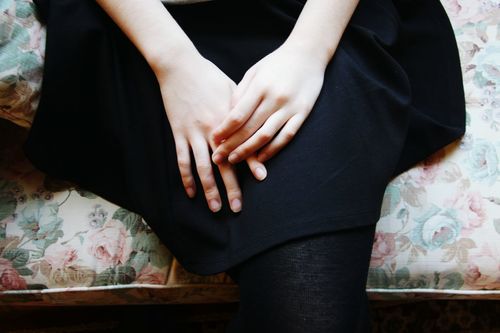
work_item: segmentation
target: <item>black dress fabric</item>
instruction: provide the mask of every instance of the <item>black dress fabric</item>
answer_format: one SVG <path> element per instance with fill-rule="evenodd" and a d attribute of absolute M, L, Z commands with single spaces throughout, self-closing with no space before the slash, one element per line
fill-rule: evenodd
<path fill-rule="evenodd" d="M 465 102 L 459 56 L 452 27 L 442 5 L 436 0 L 361 0 L 342 37 L 335 54 L 326 69 L 323 87 L 313 109 L 292 141 L 276 155 L 265 163 L 269 176 L 262 182 L 255 179 L 245 162 L 235 165 L 243 197 L 243 210 L 237 214 L 230 211 L 223 182 L 214 163 L 214 172 L 222 200 L 222 209 L 215 214 L 209 210 L 193 163 L 197 189 L 196 198 L 190 199 L 185 193 L 177 166 L 174 140 L 165 112 L 157 79 L 144 58 L 127 37 L 95 1 L 67 0 L 34 0 L 47 27 L 45 63 L 41 100 L 23 150 L 33 164 L 47 174 L 74 182 L 106 199 L 141 215 L 187 271 L 203 275 L 219 273 L 272 246 L 299 237 L 376 223 L 380 217 L 382 201 L 386 186 L 391 179 L 463 135 L 465 131 Z M 202 54 L 238 83 L 248 68 L 281 45 L 291 31 L 306 1 L 299 0 L 213 0 L 189 5 L 165 5 Z"/>

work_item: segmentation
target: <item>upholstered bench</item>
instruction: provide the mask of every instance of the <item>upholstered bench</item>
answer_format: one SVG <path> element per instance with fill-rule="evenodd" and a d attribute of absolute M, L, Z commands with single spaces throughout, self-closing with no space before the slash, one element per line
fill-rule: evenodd
<path fill-rule="evenodd" d="M 222 303 L 238 301 L 238 288 L 226 274 L 199 276 L 186 272 L 140 216 L 107 201 L 79 186 L 48 177 L 30 164 L 23 155 L 21 145 L 28 132 L 36 111 L 42 79 L 45 31 L 38 21 L 31 2 L 9 0 L 0 2 L 0 140 L 0 306 L 23 305 L 85 305 L 159 303 Z M 396 300 L 454 298 L 500 299 L 500 93 L 498 88 L 500 83 L 500 8 L 495 0 L 442 0 L 454 27 L 461 56 L 468 112 L 466 135 L 391 181 L 386 190 L 381 217 L 378 223 L 367 287 L 370 300 Z"/>

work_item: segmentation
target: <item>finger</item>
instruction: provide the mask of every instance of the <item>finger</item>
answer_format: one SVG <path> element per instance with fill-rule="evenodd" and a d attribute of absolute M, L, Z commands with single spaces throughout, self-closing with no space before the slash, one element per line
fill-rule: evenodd
<path fill-rule="evenodd" d="M 252 67 L 248 70 L 247 70 L 242 79 L 238 84 L 232 94 L 231 99 L 230 105 L 231 109 L 235 106 L 236 103 L 241 97 L 244 94 L 250 83 L 255 74 L 255 67 Z"/>
<path fill-rule="evenodd" d="M 247 140 L 231 152 L 229 156 L 229 162 L 234 164 L 246 158 L 271 141 L 276 134 L 289 119 L 290 115 L 283 109 L 272 114 L 258 131 Z"/>
<path fill-rule="evenodd" d="M 190 148 L 188 143 L 184 138 L 180 138 L 180 137 L 175 139 L 176 152 L 177 156 L 178 167 L 180 172 L 183 185 L 187 194 L 191 198 L 193 198 L 196 192 L 196 186 L 193 175 L 191 171 L 191 167 Z"/>
<path fill-rule="evenodd" d="M 220 211 L 221 205 L 221 200 L 213 172 L 210 156 L 207 143 L 203 137 L 197 137 L 192 140 L 191 145 L 195 159 L 197 171 L 204 190 L 205 196 L 210 209 L 214 212 Z"/>
<path fill-rule="evenodd" d="M 219 170 L 224 183 L 226 189 L 227 197 L 229 203 L 232 211 L 236 213 L 242 210 L 242 195 L 241 190 L 239 186 L 238 181 L 235 170 L 234 171 L 234 166 L 226 162 L 218 165 Z M 214 142 L 209 139 L 209 143 L 213 150 L 216 146 Z"/>
<path fill-rule="evenodd" d="M 256 178 L 261 181 L 265 179 L 267 175 L 267 169 L 264 165 L 264 164 L 259 161 L 258 162 L 257 156 L 258 155 L 254 154 L 252 155 L 246 159 L 247 163 L 255 178 Z"/>
<path fill-rule="evenodd" d="M 242 207 L 242 194 L 239 186 L 238 181 L 235 170 L 234 171 L 234 166 L 229 163 L 224 163 L 218 166 L 219 170 L 224 183 L 226 189 L 227 197 L 228 201 L 233 212 L 237 212 L 241 211 Z"/>
<path fill-rule="evenodd" d="M 240 99 L 239 99 L 234 107 L 228 114 L 219 126 L 212 131 L 212 138 L 214 142 L 219 143 L 221 139 L 225 139 L 226 138 L 240 128 L 249 118 L 262 100 L 262 95 L 260 91 L 252 81 L 252 82 Z"/>
<path fill-rule="evenodd" d="M 221 143 L 213 153 L 212 156 L 212 160 L 216 165 L 226 160 L 227 156 L 236 148 L 243 143 L 254 134 L 269 117 L 269 115 L 273 113 L 277 107 L 273 100 L 266 98 L 259 105 L 256 110 L 244 126 L 230 136 Z M 244 159 L 240 158 L 239 161 Z"/>
<path fill-rule="evenodd" d="M 273 156 L 282 149 L 293 139 L 306 118 L 307 117 L 301 114 L 296 114 L 291 118 L 290 118 L 273 140 L 260 151 L 257 157 L 260 162 L 264 162 Z"/>

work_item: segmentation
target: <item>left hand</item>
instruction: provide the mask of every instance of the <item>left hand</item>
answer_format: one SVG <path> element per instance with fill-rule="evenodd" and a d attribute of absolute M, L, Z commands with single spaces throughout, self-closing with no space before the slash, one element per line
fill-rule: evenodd
<path fill-rule="evenodd" d="M 294 46 L 285 43 L 277 49 L 260 60 L 248 70 L 234 91 L 231 100 L 231 109 L 219 126 L 212 131 L 212 139 L 218 146 L 212 155 L 213 163 L 220 164 L 231 153 L 229 160 L 233 164 L 243 160 L 265 145 L 258 155 L 258 160 L 264 162 L 273 156 L 291 141 L 311 111 L 319 95 L 323 84 L 326 65 L 311 53 Z M 221 159 L 214 158 L 216 154 L 221 154 Z M 234 154 L 238 155 L 235 159 L 231 158 Z M 281 129 L 276 137 L 273 136 Z"/>

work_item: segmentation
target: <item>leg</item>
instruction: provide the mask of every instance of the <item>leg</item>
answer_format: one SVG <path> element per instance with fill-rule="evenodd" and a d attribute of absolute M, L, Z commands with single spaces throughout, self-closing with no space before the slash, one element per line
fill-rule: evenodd
<path fill-rule="evenodd" d="M 334 332 L 349 333 L 365 333 L 371 331 L 369 305 L 365 289 L 375 229 L 375 223 L 367 226 L 358 227 L 295 239 L 262 252 L 229 270 L 228 274 L 237 282 L 240 288 L 240 300 L 238 313 L 231 321 L 227 329 L 227 333 L 244 332 L 330 333 Z"/>

